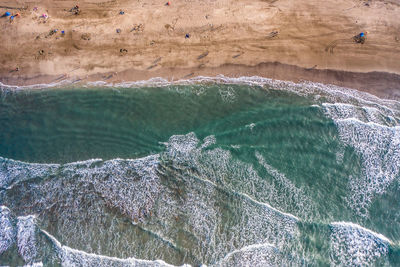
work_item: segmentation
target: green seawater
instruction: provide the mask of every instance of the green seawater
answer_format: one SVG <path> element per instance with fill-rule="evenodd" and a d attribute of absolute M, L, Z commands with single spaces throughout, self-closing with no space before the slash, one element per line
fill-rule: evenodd
<path fill-rule="evenodd" d="M 0 105 L 0 264 L 12 266 L 39 263 L 45 266 L 152 266 L 156 265 L 263 266 L 400 266 L 400 102 L 383 100 L 359 93 L 347 95 L 320 85 L 292 87 L 288 84 L 278 87 L 271 85 L 208 83 L 172 84 L 166 86 L 94 87 L 65 86 L 60 88 L 13 90 L 2 88 Z"/>

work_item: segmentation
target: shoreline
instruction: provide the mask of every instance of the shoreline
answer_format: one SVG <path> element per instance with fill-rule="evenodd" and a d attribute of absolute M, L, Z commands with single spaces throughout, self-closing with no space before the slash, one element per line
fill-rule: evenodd
<path fill-rule="evenodd" d="M 64 80 L 120 82 L 146 80 L 157 77 L 169 80 L 188 79 L 198 76 L 214 77 L 220 74 L 229 77 L 256 76 L 292 82 L 307 81 L 329 84 L 365 91 L 384 98 L 400 99 L 400 22 L 398 18 L 400 4 L 391 0 L 327 0 L 323 2 L 315 0 L 271 0 L 177 1 L 172 1 L 170 5 L 158 0 L 85 0 L 77 1 L 0 0 L 0 13 L 7 12 L 20 15 L 12 20 L 4 16 L 0 18 L 0 82 L 12 85 L 47 84 Z M 361 33 L 367 33 L 364 44 L 355 42 L 353 37 Z M 79 13 L 75 14 L 74 7 L 78 4 Z"/>
<path fill-rule="evenodd" d="M 130 69 L 119 72 L 107 72 L 81 76 L 59 75 L 37 75 L 30 77 L 23 76 L 5 77 L 0 77 L 0 82 L 7 86 L 31 86 L 41 84 L 46 84 L 59 83 L 65 81 L 72 83 L 83 82 L 98 82 L 115 83 L 145 81 L 154 78 L 161 78 L 171 81 L 183 80 L 201 76 L 214 77 L 221 75 L 231 78 L 247 77 L 256 76 L 269 79 L 285 81 L 297 83 L 306 81 L 343 87 L 369 93 L 383 99 L 400 100 L 400 75 L 395 73 L 381 72 L 374 71 L 370 72 L 354 72 L 339 70 L 333 70 L 329 69 L 325 70 L 314 68 L 304 68 L 292 65 L 284 64 L 278 62 L 268 63 L 264 62 L 254 66 L 248 66 L 241 64 L 225 64 L 219 67 L 187 68 L 162 68 L 152 71 L 147 71 Z"/>

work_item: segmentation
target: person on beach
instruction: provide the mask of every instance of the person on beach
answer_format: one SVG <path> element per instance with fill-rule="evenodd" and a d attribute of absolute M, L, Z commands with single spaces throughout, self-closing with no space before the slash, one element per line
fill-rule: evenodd
<path fill-rule="evenodd" d="M 368 32 L 366 31 L 367 32 L 362 32 L 352 38 L 354 39 L 356 43 L 359 43 L 364 44 L 366 39 L 366 36 Z"/>
<path fill-rule="evenodd" d="M 74 7 L 70 9 L 70 13 L 71 12 L 76 15 L 79 15 L 81 10 L 80 11 L 79 5 L 78 5 L 74 6 Z"/>

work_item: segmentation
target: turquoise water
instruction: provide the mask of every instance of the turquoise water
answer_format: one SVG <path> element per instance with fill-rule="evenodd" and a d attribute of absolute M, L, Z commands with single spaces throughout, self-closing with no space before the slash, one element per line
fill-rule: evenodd
<path fill-rule="evenodd" d="M 278 83 L 267 80 L 235 80 L 229 83 L 212 80 L 204 82 L 149 85 L 88 86 L 69 85 L 59 88 L 12 90 L 4 86 L 0 103 L 0 264 L 5 265 L 33 264 L 73 266 L 189 265 L 232 266 L 311 266 L 348 265 L 400 266 L 399 242 L 400 238 L 400 103 L 381 99 L 351 90 L 315 84 Z"/>

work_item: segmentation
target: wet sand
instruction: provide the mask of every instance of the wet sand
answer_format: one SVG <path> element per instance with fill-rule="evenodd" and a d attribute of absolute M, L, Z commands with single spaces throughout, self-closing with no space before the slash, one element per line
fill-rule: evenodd
<path fill-rule="evenodd" d="M 0 18 L 0 35 L 2 46 L 0 53 L 0 82 L 7 84 L 24 85 L 60 81 L 64 79 L 85 81 L 104 80 L 111 82 L 145 80 L 154 77 L 162 77 L 170 80 L 185 79 L 202 75 L 213 76 L 220 74 L 231 77 L 248 76 L 258 76 L 282 80 L 299 81 L 305 80 L 333 84 L 367 91 L 381 97 L 400 99 L 400 89 L 400 5 L 394 1 L 357 1 L 351 0 L 305 1 L 275 0 L 267 1 L 171 1 L 171 6 L 166 6 L 164 1 L 103 1 L 97 0 L 73 1 L 8 1 L 0 0 L 0 13 L 7 11 L 22 14 L 11 23 L 8 18 Z M 356 44 L 351 37 L 363 31 L 368 31 L 366 43 Z M 80 15 L 75 15 L 69 10 L 79 3 Z M 42 13 L 50 16 L 47 20 L 41 18 Z M 184 38 L 187 33 L 191 38 Z"/>

